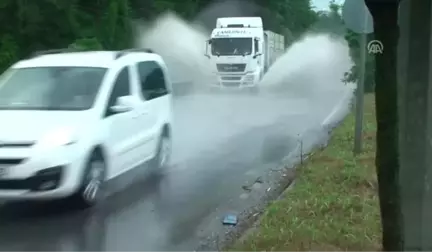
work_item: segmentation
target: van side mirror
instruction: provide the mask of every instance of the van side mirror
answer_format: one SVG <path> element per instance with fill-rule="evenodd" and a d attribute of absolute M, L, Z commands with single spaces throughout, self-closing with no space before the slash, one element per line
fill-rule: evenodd
<path fill-rule="evenodd" d="M 110 108 L 111 112 L 115 113 L 115 114 L 128 112 L 133 110 L 135 107 L 137 103 L 135 97 L 131 96 L 123 96 L 117 98 L 115 105 L 111 106 Z"/>

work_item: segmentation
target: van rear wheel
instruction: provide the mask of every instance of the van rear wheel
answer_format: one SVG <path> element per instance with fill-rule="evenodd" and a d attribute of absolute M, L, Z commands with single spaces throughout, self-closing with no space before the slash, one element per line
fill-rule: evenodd
<path fill-rule="evenodd" d="M 154 169 L 159 172 L 164 170 L 165 169 L 166 169 L 170 162 L 171 154 L 171 147 L 172 149 L 171 143 L 171 139 L 169 135 L 169 133 L 164 130 L 164 131 L 159 139 L 155 157 L 152 159 L 151 164 Z"/>

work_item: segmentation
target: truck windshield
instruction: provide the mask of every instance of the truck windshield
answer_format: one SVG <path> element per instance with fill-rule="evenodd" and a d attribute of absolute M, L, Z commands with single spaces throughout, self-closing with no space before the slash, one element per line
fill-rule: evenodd
<path fill-rule="evenodd" d="M 212 40 L 211 49 L 212 55 L 218 56 L 235 55 L 251 55 L 252 53 L 252 38 L 215 38 L 213 39 Z"/>
<path fill-rule="evenodd" d="M 33 67 L 31 68 L 14 68 L 10 69 L 0 76 L 0 110 L 85 110 L 91 108 L 94 102 L 106 70 L 105 68 L 87 67 Z"/>

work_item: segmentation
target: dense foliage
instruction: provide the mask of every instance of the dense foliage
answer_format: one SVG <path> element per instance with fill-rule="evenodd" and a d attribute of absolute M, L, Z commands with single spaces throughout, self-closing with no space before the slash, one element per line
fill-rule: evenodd
<path fill-rule="evenodd" d="M 150 21 L 165 11 L 170 10 L 174 11 L 184 19 L 201 23 L 209 29 L 214 26 L 216 18 L 222 16 L 262 16 L 266 28 L 285 35 L 288 44 L 308 30 L 329 32 L 343 37 L 347 33 L 339 14 L 340 8 L 335 2 L 330 2 L 330 12 L 313 12 L 310 0 L 255 0 L 251 1 L 239 0 L 224 1 L 216 0 L 151 0 L 146 1 L 138 0 L 95 0 L 91 1 L 77 0 L 40 0 L 36 1 L 22 0 L 1 0 L 0 5 L 0 22 L 3 24 L 0 29 L 0 72 L 17 60 L 27 56 L 33 51 L 46 49 L 72 47 L 83 49 L 108 49 L 113 50 L 131 47 L 133 39 L 132 21 L 138 19 Z M 351 48 L 352 57 L 357 64 L 359 60 L 359 36 L 349 31 L 346 36 Z M 366 80 L 366 90 L 373 90 L 373 84 L 372 57 L 368 57 L 368 64 Z M 351 72 L 346 75 L 348 81 L 356 81 L 358 77 L 358 69 L 355 65 Z M 227 6 L 214 12 L 214 5 Z"/>
<path fill-rule="evenodd" d="M 33 51 L 56 48 L 74 47 L 90 49 L 118 49 L 130 47 L 132 39 L 132 20 L 137 19 L 151 20 L 164 11 L 171 10 L 187 20 L 194 20 L 207 6 L 221 1 L 213 0 L 154 0 L 150 1 L 134 0 L 94 0 L 90 1 L 78 0 L 40 0 L 36 1 L 22 0 L 1 0 L 0 5 L 0 22 L 3 24 L 0 28 L 0 70 L 4 70 L 13 62 L 28 55 Z M 263 17 L 266 28 L 294 37 L 305 31 L 310 25 L 316 21 L 317 15 L 312 11 L 309 0 L 277 0 L 271 1 L 255 0 L 248 3 L 254 2 L 255 8 L 245 9 L 241 15 L 259 15 Z M 214 26 L 216 16 L 208 23 Z M 229 15 L 229 12 L 218 13 L 219 16 Z"/>
<path fill-rule="evenodd" d="M 348 30 L 348 31 L 345 37 L 349 44 L 351 51 L 351 57 L 355 63 L 350 72 L 346 76 L 346 81 L 351 82 L 356 82 L 359 78 L 359 67 L 361 57 L 360 52 L 361 54 L 360 48 L 361 44 L 361 40 L 360 35 Z M 364 81 L 365 88 L 365 92 L 374 92 L 375 84 L 375 57 L 373 54 L 367 53 L 366 58 L 365 56 L 366 61 L 365 66 L 365 83 Z M 367 35 L 367 41 L 372 41 L 372 35 Z"/>

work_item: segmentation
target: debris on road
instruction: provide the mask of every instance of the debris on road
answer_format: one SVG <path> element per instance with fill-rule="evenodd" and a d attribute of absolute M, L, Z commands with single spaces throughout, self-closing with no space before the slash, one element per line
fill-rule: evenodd
<path fill-rule="evenodd" d="M 251 186 L 244 185 L 243 184 L 242 189 L 249 192 L 253 190 L 249 187 Z"/>
<path fill-rule="evenodd" d="M 226 225 L 236 225 L 238 221 L 237 217 L 236 215 L 228 214 L 230 215 L 226 215 L 223 220 L 223 224 Z"/>
<path fill-rule="evenodd" d="M 242 189 L 248 192 L 252 191 L 252 187 L 253 187 L 258 184 L 263 184 L 264 182 L 262 178 L 263 177 L 257 177 L 254 182 L 250 185 L 244 185 L 243 184 Z"/>
<path fill-rule="evenodd" d="M 255 183 L 261 183 L 259 184 L 263 183 L 263 181 L 262 177 L 257 177 L 255 181 Z"/>

